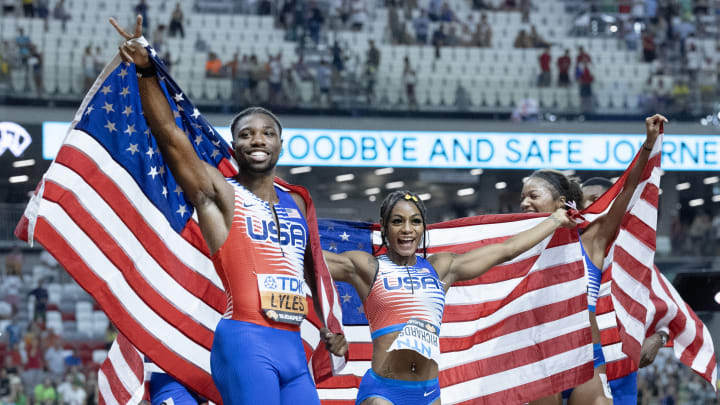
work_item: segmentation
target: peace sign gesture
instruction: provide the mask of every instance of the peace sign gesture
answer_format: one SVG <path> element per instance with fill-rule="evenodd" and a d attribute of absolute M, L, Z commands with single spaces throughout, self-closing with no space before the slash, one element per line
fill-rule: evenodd
<path fill-rule="evenodd" d="M 142 37 L 142 15 L 137 16 L 134 35 L 129 33 L 119 25 L 119 23 L 113 18 L 108 19 L 110 23 L 125 40 L 119 47 L 120 54 L 123 61 L 135 64 L 137 68 L 148 68 L 151 64 L 146 49 L 137 41 L 135 39 Z"/>

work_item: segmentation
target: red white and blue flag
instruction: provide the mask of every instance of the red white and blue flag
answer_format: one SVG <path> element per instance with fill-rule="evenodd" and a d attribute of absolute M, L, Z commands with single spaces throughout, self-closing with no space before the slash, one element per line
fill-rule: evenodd
<path fill-rule="evenodd" d="M 84 289 L 91 294 L 124 336 L 145 355 L 196 392 L 216 402 L 221 401 L 210 374 L 210 351 L 215 327 L 225 311 L 227 299 L 193 214 L 193 208 L 167 168 L 143 116 L 134 64 L 122 63 L 118 55 L 103 71 L 83 101 L 59 152 L 38 186 L 16 230 L 16 236 L 30 242 L 37 241 L 53 255 Z M 306 199 L 310 244 L 316 265 L 315 274 L 325 321 L 320 321 L 312 307 L 301 329 L 314 376 L 319 382 L 344 367 L 344 359 L 329 355 L 319 338 L 318 328 L 325 323 L 335 333 L 342 332 L 341 310 L 336 291 L 322 256 L 313 205 L 306 190 L 285 183 L 280 184 Z M 154 50 L 148 48 L 178 126 L 184 130 L 199 156 L 229 176 L 237 173 L 229 146 L 187 98 L 160 63 Z M 135 398 L 133 392 L 113 383 L 116 379 L 100 370 L 101 394 L 106 402 L 128 403 L 124 399 Z"/>
<path fill-rule="evenodd" d="M 708 330 L 690 307 L 686 304 L 672 285 L 654 265 L 654 260 L 659 193 L 662 135 L 656 142 L 639 184 L 629 204 L 618 234 L 613 244 L 609 247 L 603 267 L 602 283 L 597 308 L 597 316 L 609 380 L 619 379 L 637 370 L 643 341 L 658 331 L 666 332 L 670 338 L 669 343 L 678 359 L 716 387 L 717 368 L 712 339 Z M 627 172 L 600 198 L 582 213 L 590 221 L 608 211 L 615 197 L 623 189 Z"/>

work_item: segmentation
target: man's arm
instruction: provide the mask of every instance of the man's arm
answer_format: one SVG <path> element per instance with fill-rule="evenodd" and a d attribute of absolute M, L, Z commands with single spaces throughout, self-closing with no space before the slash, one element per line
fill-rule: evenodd
<path fill-rule="evenodd" d="M 645 367 L 653 363 L 656 356 L 660 349 L 665 346 L 669 338 L 667 333 L 664 331 L 657 331 L 643 342 L 641 350 L 641 356 L 639 366 L 641 368 Z"/>
<path fill-rule="evenodd" d="M 144 116 L 157 142 L 161 152 L 173 175 L 188 199 L 197 209 L 203 235 L 211 251 L 217 250 L 225 239 L 227 232 L 209 234 L 205 229 L 228 229 L 232 219 L 232 190 L 217 169 L 204 162 L 199 158 L 186 134 L 177 126 L 171 109 L 154 73 L 146 72 L 138 81 Z M 119 48 L 122 59 L 126 62 L 134 63 L 139 72 L 154 69 L 146 49 L 134 39 L 142 36 L 142 17 L 138 15 L 134 34 L 127 33 L 113 18 L 109 21 L 126 41 Z M 201 226 L 207 222 L 209 226 Z"/>

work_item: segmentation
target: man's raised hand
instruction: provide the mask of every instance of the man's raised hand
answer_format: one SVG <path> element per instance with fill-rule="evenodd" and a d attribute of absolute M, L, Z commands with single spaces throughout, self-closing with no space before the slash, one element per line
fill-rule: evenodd
<path fill-rule="evenodd" d="M 142 37 L 142 16 L 138 15 L 136 19 L 136 24 L 134 34 L 131 34 L 124 29 L 119 24 L 114 18 L 110 18 L 109 22 L 124 39 L 125 40 L 119 47 L 120 54 L 123 61 L 135 64 L 138 68 L 145 68 L 151 65 L 146 49 L 137 41 L 133 39 Z"/>

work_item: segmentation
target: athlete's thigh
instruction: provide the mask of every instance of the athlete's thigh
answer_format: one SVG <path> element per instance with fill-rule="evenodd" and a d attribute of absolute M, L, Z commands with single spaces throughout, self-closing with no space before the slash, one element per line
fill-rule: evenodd
<path fill-rule="evenodd" d="M 318 395 L 316 387 L 308 371 L 281 386 L 280 389 L 280 405 L 298 405 L 298 398 L 302 398 L 302 404 L 315 405 L 320 405 L 320 401 Z"/>

